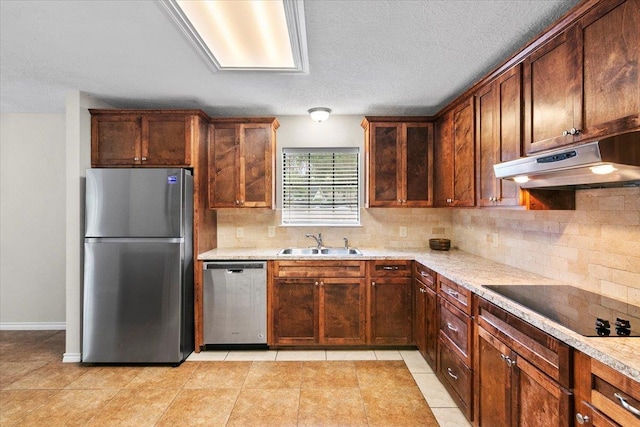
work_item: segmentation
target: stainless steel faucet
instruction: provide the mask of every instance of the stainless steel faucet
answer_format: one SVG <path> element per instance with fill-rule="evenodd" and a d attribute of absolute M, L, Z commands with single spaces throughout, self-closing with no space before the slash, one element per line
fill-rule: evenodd
<path fill-rule="evenodd" d="M 349 241 L 347 237 L 343 237 L 344 243 L 344 247 L 345 249 L 349 249 Z"/>
<path fill-rule="evenodd" d="M 311 234 L 306 234 L 305 237 L 310 238 L 308 237 L 314 238 L 317 244 L 317 248 L 320 249 L 322 248 L 323 244 L 321 233 L 318 233 L 318 234 L 317 238 L 315 235 Z"/>

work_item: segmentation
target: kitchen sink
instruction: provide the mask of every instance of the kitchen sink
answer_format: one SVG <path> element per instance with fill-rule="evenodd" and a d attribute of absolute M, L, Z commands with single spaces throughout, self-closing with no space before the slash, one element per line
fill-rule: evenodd
<path fill-rule="evenodd" d="M 329 256 L 355 256 L 362 255 L 362 253 L 359 249 L 355 248 L 323 248 L 317 249 L 319 248 L 286 248 L 279 251 L 277 255 L 307 256 L 311 255 L 316 256 L 320 256 L 324 255 Z"/>

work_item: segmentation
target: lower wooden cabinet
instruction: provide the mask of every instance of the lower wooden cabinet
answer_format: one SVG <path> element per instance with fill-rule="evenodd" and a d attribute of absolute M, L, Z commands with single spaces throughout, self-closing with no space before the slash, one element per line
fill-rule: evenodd
<path fill-rule="evenodd" d="M 386 261 L 369 261 L 369 269 L 370 275 L 369 284 L 368 323 L 369 329 L 368 343 L 374 345 L 408 345 L 413 342 L 412 321 L 412 300 L 411 296 L 412 280 L 412 261 L 384 260 Z"/>
<path fill-rule="evenodd" d="M 273 263 L 272 285 L 270 291 L 270 302 L 271 330 L 269 342 L 272 345 L 362 345 L 366 343 L 365 314 L 366 292 L 365 283 L 365 263 L 360 261 L 326 261 L 322 262 L 308 261 L 277 261 Z"/>
<path fill-rule="evenodd" d="M 576 351 L 574 355 L 575 406 L 574 419 L 577 425 L 598 427 L 631 426 L 640 425 L 640 384 L 598 361 L 592 359 L 583 353 Z"/>
<path fill-rule="evenodd" d="M 569 347 L 543 332 L 529 325 L 483 299 L 478 298 L 476 317 L 478 325 L 476 329 L 475 380 L 474 388 L 476 425 L 492 427 L 501 426 L 568 426 L 572 424 L 571 420 L 573 397 L 569 389 L 571 385 L 571 356 Z"/>
<path fill-rule="evenodd" d="M 437 356 L 438 312 L 438 298 L 436 292 L 436 273 L 419 263 L 415 261 L 414 270 L 414 287 L 413 291 L 414 301 L 413 316 L 414 341 L 420 353 L 434 370 L 436 369 Z"/>

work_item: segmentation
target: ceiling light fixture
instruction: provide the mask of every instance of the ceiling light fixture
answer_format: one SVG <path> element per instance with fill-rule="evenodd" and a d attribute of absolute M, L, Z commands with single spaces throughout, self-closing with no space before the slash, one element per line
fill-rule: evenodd
<path fill-rule="evenodd" d="M 299 0 L 265 1 L 260 0 L 160 0 L 162 4 L 197 51 L 215 71 L 249 71 L 253 70 L 300 73 L 308 73 L 308 62 L 303 1 Z"/>
<path fill-rule="evenodd" d="M 316 107 L 308 110 L 308 112 L 310 115 L 311 119 L 320 123 L 327 120 L 332 110 L 328 108 L 324 107 Z"/>

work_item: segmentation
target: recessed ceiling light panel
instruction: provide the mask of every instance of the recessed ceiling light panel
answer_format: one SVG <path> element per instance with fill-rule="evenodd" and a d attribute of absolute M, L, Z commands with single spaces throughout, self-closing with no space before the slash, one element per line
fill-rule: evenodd
<path fill-rule="evenodd" d="M 255 70 L 308 73 L 308 64 L 303 4 L 301 0 L 266 1 L 260 0 L 162 0 L 161 2 L 203 58 L 216 70 Z"/>

